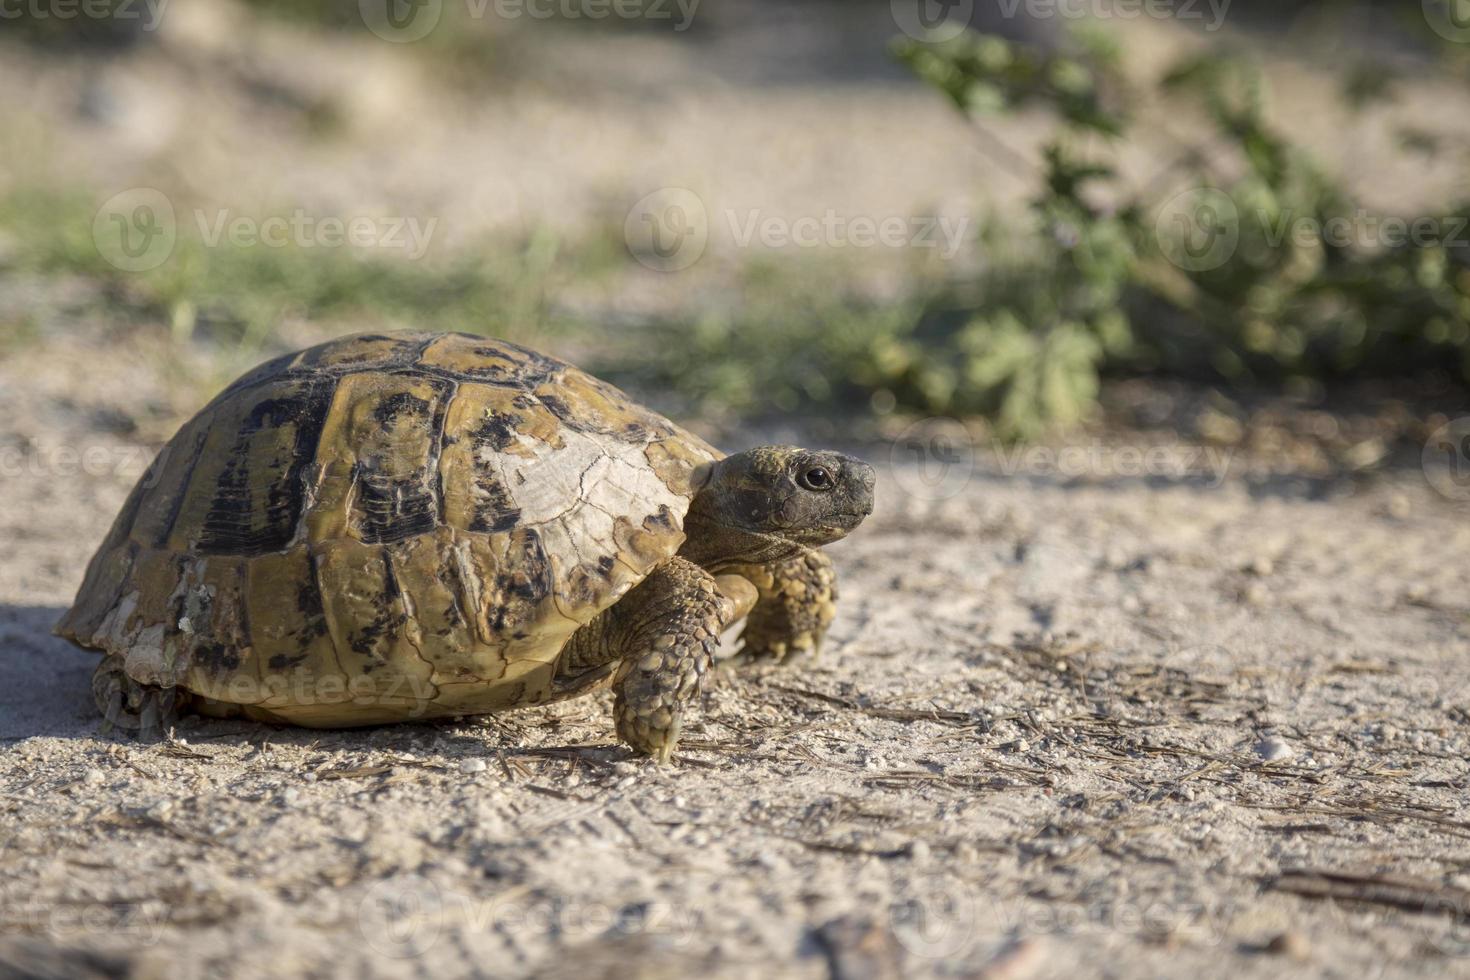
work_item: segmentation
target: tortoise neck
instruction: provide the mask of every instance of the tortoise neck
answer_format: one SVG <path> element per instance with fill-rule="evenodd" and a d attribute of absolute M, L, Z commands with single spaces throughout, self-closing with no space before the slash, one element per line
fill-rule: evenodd
<path fill-rule="evenodd" d="M 686 516 L 684 524 L 686 539 L 677 554 L 714 574 L 736 565 L 766 564 L 788 560 L 806 550 L 802 545 L 778 536 L 730 526 L 708 518 L 696 512 L 692 512 Z"/>

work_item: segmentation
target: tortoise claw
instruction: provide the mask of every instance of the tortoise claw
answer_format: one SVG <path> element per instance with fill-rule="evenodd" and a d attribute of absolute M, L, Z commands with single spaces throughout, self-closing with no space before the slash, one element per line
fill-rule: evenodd
<path fill-rule="evenodd" d="M 121 689 L 117 687 L 110 695 L 106 706 L 103 712 L 103 719 L 100 730 L 103 735 L 109 734 L 113 731 L 122 715 L 124 698 Z"/>

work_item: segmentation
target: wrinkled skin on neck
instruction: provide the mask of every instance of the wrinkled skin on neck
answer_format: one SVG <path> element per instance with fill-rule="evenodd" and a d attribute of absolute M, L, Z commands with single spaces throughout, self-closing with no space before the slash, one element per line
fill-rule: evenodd
<path fill-rule="evenodd" d="M 685 517 L 686 540 L 679 554 L 715 574 L 732 565 L 763 564 L 787 560 L 813 548 L 840 540 L 872 512 L 875 473 L 866 463 L 841 453 L 808 450 L 789 446 L 766 446 L 738 453 L 710 465 Z"/>

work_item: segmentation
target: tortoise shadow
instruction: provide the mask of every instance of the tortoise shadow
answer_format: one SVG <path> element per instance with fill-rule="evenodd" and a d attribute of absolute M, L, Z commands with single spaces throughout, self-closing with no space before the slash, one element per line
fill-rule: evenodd
<path fill-rule="evenodd" d="M 0 744 L 41 737 L 87 740 L 133 740 L 129 734 L 104 734 L 91 691 L 90 677 L 98 661 L 96 655 L 52 634 L 52 628 L 64 613 L 65 607 L 0 603 Z M 381 730 L 369 728 L 330 733 L 240 720 L 219 721 L 188 714 L 180 720 L 179 732 L 216 741 L 258 742 L 270 736 L 277 741 L 319 741 L 323 735 L 364 735 Z"/>
<path fill-rule="evenodd" d="M 0 745 L 32 738 L 133 741 L 131 734 L 103 734 L 99 715 L 92 698 L 90 680 L 98 656 L 52 634 L 52 628 L 64 613 L 66 607 L 0 603 Z M 502 750 L 510 754 L 561 757 L 576 755 L 588 761 L 611 762 L 625 757 L 625 751 L 614 745 L 600 746 L 542 744 L 528 746 L 486 717 L 477 720 L 408 722 L 348 729 L 312 729 L 235 719 L 219 720 L 188 714 L 179 720 L 178 735 L 212 744 L 253 743 L 299 744 L 327 750 L 366 748 L 422 752 L 435 743 L 452 757 L 468 751 Z"/>
<path fill-rule="evenodd" d="M 91 698 L 90 678 L 97 657 L 51 634 L 52 628 L 65 611 L 65 607 L 0 603 L 0 743 L 35 737 L 85 738 L 97 734 L 97 713 Z"/>

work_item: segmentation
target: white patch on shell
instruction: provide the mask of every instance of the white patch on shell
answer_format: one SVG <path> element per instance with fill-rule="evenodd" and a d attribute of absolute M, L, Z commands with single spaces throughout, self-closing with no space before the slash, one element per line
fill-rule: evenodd
<path fill-rule="evenodd" d="M 625 594 L 636 582 L 633 564 L 622 554 L 614 532 L 620 518 L 635 527 L 667 508 L 676 525 L 667 546 L 671 554 L 678 542 L 677 531 L 689 500 L 671 491 L 647 460 L 647 442 L 632 443 L 563 428 L 559 432 L 563 445 L 559 448 L 518 433 L 519 452 L 502 452 L 486 446 L 478 451 L 477 463 L 505 489 L 520 514 L 516 525 L 537 530 L 554 569 L 557 607 L 571 626 L 581 624 Z M 547 650 L 554 652 L 560 641 L 548 634 Z M 618 571 L 610 573 L 603 568 L 609 558 L 618 564 Z M 573 588 L 574 572 L 579 569 L 583 588 Z M 602 583 L 590 594 L 584 591 L 587 583 Z"/>
<path fill-rule="evenodd" d="M 199 585 L 189 590 L 184 597 L 184 613 L 180 616 L 178 627 L 183 633 L 190 634 L 196 632 L 195 623 L 207 629 L 209 611 L 216 594 L 215 586 Z"/>
<path fill-rule="evenodd" d="M 559 521 L 566 529 L 584 557 L 595 562 L 598 557 L 617 555 L 612 529 L 619 516 L 637 525 L 666 506 L 680 519 L 687 508 L 687 499 L 672 492 L 648 463 L 644 444 L 597 438 L 570 430 L 563 430 L 563 449 L 520 435 L 521 445 L 531 452 L 529 456 L 481 448 L 479 462 L 509 491 L 520 513 L 519 525 L 533 527 Z"/>

